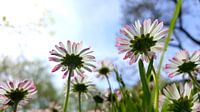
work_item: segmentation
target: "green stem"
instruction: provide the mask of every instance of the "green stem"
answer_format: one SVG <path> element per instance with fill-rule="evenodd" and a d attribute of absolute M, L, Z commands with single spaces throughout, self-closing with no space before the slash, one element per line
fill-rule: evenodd
<path fill-rule="evenodd" d="M 95 103 L 95 112 L 97 112 L 98 103 Z"/>
<path fill-rule="evenodd" d="M 170 38 L 172 34 L 174 27 L 176 23 L 176 20 L 179 14 L 181 8 L 182 2 L 182 0 L 178 0 L 176 5 L 172 20 L 171 19 L 169 30 L 168 35 L 166 39 L 164 47 L 160 60 L 157 73 L 157 79 L 159 79 L 160 71 L 161 73 L 162 64 L 165 54 L 166 50 L 167 52 L 168 45 L 170 41 Z M 158 112 L 158 107 L 156 107 L 156 111 L 154 112 Z"/>
<path fill-rule="evenodd" d="M 113 98 L 112 94 L 113 96 L 112 91 L 111 84 L 107 75 L 105 75 L 106 78 L 108 83 L 110 92 L 111 98 L 111 107 L 113 112 L 114 104 L 113 102 Z M 114 110 L 115 110 L 115 109 L 114 108 Z"/>
<path fill-rule="evenodd" d="M 111 84 L 107 75 L 105 75 L 109 86 L 110 93 L 112 94 L 112 91 Z"/>
<path fill-rule="evenodd" d="M 68 73 L 69 77 L 68 75 L 67 86 L 67 90 L 66 97 L 64 103 L 63 112 L 66 112 L 67 110 L 68 101 L 69 97 L 70 88 L 70 84 L 71 78 L 72 70 L 69 70 L 69 75 Z"/>
<path fill-rule="evenodd" d="M 18 104 L 14 105 L 14 109 L 13 112 L 17 112 L 17 105 Z"/>
<path fill-rule="evenodd" d="M 155 89 L 154 92 L 155 90 L 154 99 L 154 107 L 156 112 L 158 112 L 159 104 L 159 76 L 156 72 L 155 67 L 154 69 L 154 65 L 152 65 L 153 76 L 154 80 L 154 85 Z M 149 60 L 151 60 L 151 59 L 148 55 Z M 152 56 L 152 58 L 153 58 L 153 57 Z"/>
<path fill-rule="evenodd" d="M 117 81 L 121 92 L 123 96 L 123 98 L 126 98 L 127 96 L 125 90 L 124 91 L 125 85 L 123 81 L 119 75 L 119 74 L 116 69 L 114 69 L 116 76 Z M 120 80 L 121 80 L 121 81 L 120 82 Z"/>
<path fill-rule="evenodd" d="M 18 104 L 19 103 L 14 104 L 13 111 L 13 112 L 17 112 L 17 108 Z"/>
<path fill-rule="evenodd" d="M 155 70 L 153 65 L 153 75 L 155 87 L 155 98 L 154 105 L 156 112 L 158 112 L 159 106 L 159 83 L 158 85 L 159 81 L 159 75 L 155 73 L 157 72 Z"/>
<path fill-rule="evenodd" d="M 193 76 L 190 72 L 188 73 L 190 78 L 191 78 L 193 82 L 198 88 L 199 90 L 200 88 L 200 86 L 195 77 L 193 77 Z"/>
<path fill-rule="evenodd" d="M 78 93 L 79 105 L 79 112 L 81 112 L 81 92 Z"/>
<path fill-rule="evenodd" d="M 158 70 L 157 74 L 159 75 L 162 67 L 162 63 L 164 58 L 165 52 L 167 51 L 168 45 L 170 41 L 170 38 L 173 32 L 174 27 L 176 23 L 176 20 L 179 14 L 181 8 L 182 2 L 182 0 L 178 0 L 177 4 L 176 5 L 175 11 L 174 12 L 173 17 L 170 23 L 168 35 L 166 39 L 163 51 L 161 57 L 158 68 Z"/>

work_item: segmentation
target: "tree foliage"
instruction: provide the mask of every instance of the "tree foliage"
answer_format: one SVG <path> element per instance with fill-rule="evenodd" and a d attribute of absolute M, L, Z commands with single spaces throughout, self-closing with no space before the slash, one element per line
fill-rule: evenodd
<path fill-rule="evenodd" d="M 198 21 L 200 18 L 200 14 L 196 12 L 200 11 L 199 7 L 200 3 L 198 0 L 187 0 L 185 1 L 184 1 L 178 17 L 177 20 L 173 34 L 172 40 L 170 44 L 170 46 L 181 49 L 185 49 L 189 46 L 187 45 L 193 45 L 197 47 L 193 49 L 197 49 L 200 48 L 200 39 L 198 38 L 200 35 L 198 32 L 200 28 L 200 22 Z M 147 18 L 158 19 L 164 21 L 166 27 L 169 27 L 169 24 L 172 17 L 172 14 L 177 2 L 177 0 L 122 0 L 123 18 L 123 24 L 130 24 L 139 19 L 140 20 L 144 20 L 142 19 Z"/>
<path fill-rule="evenodd" d="M 47 107 L 49 102 L 54 101 L 59 101 L 59 96 L 57 90 L 51 80 L 51 74 L 47 71 L 48 66 L 43 62 L 39 60 L 31 61 L 26 60 L 21 58 L 14 60 L 8 57 L 5 57 L 0 60 L 0 80 L 2 81 L 10 79 L 11 80 L 19 80 L 30 79 L 34 81 L 37 87 L 38 92 L 37 93 L 36 98 L 35 98 L 31 101 L 30 105 L 26 105 L 28 109 L 31 105 L 31 108 L 45 108 Z"/>

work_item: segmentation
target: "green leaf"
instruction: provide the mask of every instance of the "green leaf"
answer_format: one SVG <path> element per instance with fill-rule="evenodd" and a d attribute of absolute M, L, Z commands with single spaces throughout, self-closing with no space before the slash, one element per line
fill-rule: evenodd
<path fill-rule="evenodd" d="M 177 19 L 180 11 L 181 10 L 182 2 L 184 0 L 178 0 L 176 6 L 176 7 L 173 14 L 173 18 L 172 18 L 170 23 L 168 35 L 166 39 L 164 47 L 160 60 L 158 68 L 158 70 L 157 74 L 160 75 L 161 70 L 162 66 L 162 64 L 164 57 L 166 50 L 167 52 L 168 45 L 170 41 L 170 38 L 173 32 L 176 22 Z"/>
<path fill-rule="evenodd" d="M 118 72 L 118 70 L 114 69 L 115 75 L 116 75 L 116 79 L 120 86 L 121 87 L 125 88 L 126 86 L 122 78 L 122 74 L 121 76 Z"/>
<path fill-rule="evenodd" d="M 169 100 L 165 98 L 165 99 L 162 106 L 161 112 L 168 112 L 168 106 L 170 102 Z"/>
<path fill-rule="evenodd" d="M 140 77 L 142 84 L 142 89 L 144 94 L 143 99 L 144 108 L 148 111 L 151 111 L 148 109 L 151 109 L 151 103 L 150 105 L 151 101 L 151 94 L 149 88 L 147 79 L 145 71 L 145 68 L 143 63 L 141 59 L 139 61 L 139 67 Z"/>
<path fill-rule="evenodd" d="M 145 95 L 145 96 L 149 98 L 150 96 L 150 92 L 147 81 L 145 70 L 144 65 L 142 61 L 143 60 L 139 60 L 139 67 L 140 77 L 142 84 L 142 88 Z"/>
<path fill-rule="evenodd" d="M 153 58 L 151 58 L 150 63 L 149 63 L 146 75 L 148 80 L 149 81 L 152 75 L 151 72 L 152 74 L 153 64 Z"/>
<path fill-rule="evenodd" d="M 168 45 L 170 41 L 170 38 L 173 32 L 176 22 L 177 19 L 180 11 L 181 9 L 182 4 L 183 0 L 177 0 L 177 2 L 176 7 L 174 11 L 173 16 L 170 23 L 168 35 L 166 39 L 163 51 L 160 59 L 157 73 L 157 77 L 156 77 L 158 81 L 156 82 L 159 82 L 159 78 L 162 66 L 163 60 L 164 60 L 165 52 L 167 51 Z M 157 89 L 155 95 L 156 93 L 156 101 L 155 99 L 156 103 L 155 102 L 156 106 L 156 108 L 155 106 L 156 112 L 158 112 L 158 107 L 159 109 L 158 104 L 159 97 L 158 99 L 159 90 Z M 157 88 L 159 87 L 155 87 Z"/>

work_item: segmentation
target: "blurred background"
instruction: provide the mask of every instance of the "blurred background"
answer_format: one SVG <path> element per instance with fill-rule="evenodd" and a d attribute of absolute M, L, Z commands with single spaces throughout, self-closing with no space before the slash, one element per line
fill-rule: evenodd
<path fill-rule="evenodd" d="M 146 18 L 157 19 L 164 21 L 165 27 L 168 27 L 176 4 L 176 0 L 100 0 L 96 1 L 92 0 L 0 0 L 0 61 L 0 81 L 8 80 L 32 79 L 37 84 L 38 94 L 32 103 L 25 108 L 47 108 L 50 102 L 56 101 L 58 103 L 62 104 L 63 86 L 66 79 L 62 79 L 62 74 L 58 73 L 51 73 L 50 71 L 54 64 L 48 61 L 49 51 L 54 48 L 54 45 L 59 43 L 60 41 L 65 42 L 68 40 L 77 41 L 83 41 L 84 46 L 91 46 L 97 59 L 97 61 L 103 59 L 111 59 L 116 65 L 123 76 L 124 81 L 130 88 L 134 85 L 136 85 L 139 79 L 137 72 L 134 65 L 130 66 L 127 61 L 122 60 L 123 55 L 119 55 L 117 50 L 115 47 L 115 38 L 120 36 L 119 29 L 126 24 L 130 24 L 139 19 L 142 21 Z M 186 49 L 191 52 L 200 48 L 200 0 L 184 0 L 181 12 L 178 18 L 164 63 L 176 53 L 179 49 Z M 103 89 L 107 87 L 107 83 L 102 82 L 97 84 L 99 88 Z M 110 77 L 115 88 L 117 88 L 114 77 Z M 166 73 L 162 72 L 162 77 L 167 78 Z M 84 108 L 91 108 L 90 104 Z M 73 104 L 74 100 L 70 100 L 70 103 Z"/>

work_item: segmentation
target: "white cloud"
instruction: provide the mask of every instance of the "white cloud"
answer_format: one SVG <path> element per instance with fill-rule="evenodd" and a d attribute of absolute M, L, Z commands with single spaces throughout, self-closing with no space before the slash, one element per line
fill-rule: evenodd
<path fill-rule="evenodd" d="M 0 55 L 7 55 L 15 58 L 22 54 L 27 58 L 31 60 L 37 58 L 44 60 L 46 60 L 49 55 L 49 50 L 53 49 L 55 44 L 61 41 L 65 42 L 67 40 L 79 41 L 83 41 L 85 46 L 91 46 L 94 51 L 97 57 L 111 57 L 118 53 L 114 47 L 116 33 L 119 29 L 120 13 L 120 3 L 114 0 L 106 1 L 82 0 L 84 1 L 66 0 L 0 0 L 0 17 L 6 17 L 9 22 L 13 27 L 8 27 L 0 26 Z M 45 19 L 44 16 L 49 16 L 48 14 L 50 11 L 50 16 L 52 16 L 55 22 L 52 26 L 44 27 L 40 26 L 38 22 L 42 19 Z M 49 30 L 55 31 L 55 36 L 49 35 Z M 60 79 L 63 75 L 56 75 Z"/>

